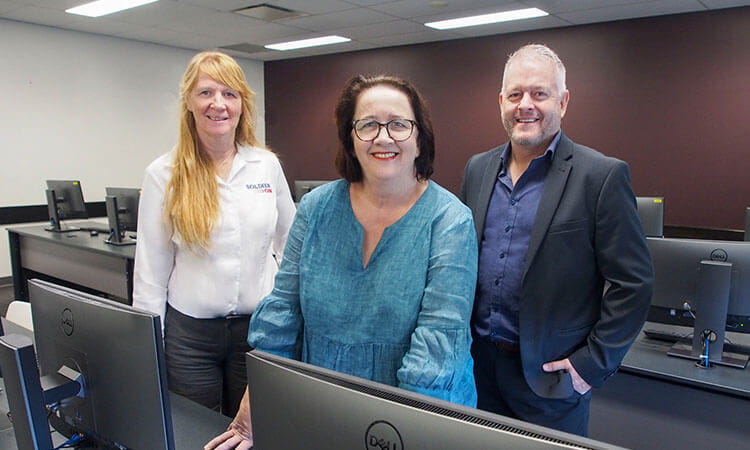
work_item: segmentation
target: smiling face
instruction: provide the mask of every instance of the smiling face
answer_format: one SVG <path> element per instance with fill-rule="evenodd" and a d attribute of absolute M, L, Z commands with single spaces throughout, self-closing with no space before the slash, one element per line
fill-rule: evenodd
<path fill-rule="evenodd" d="M 215 80 L 204 73 L 200 73 L 187 98 L 187 107 L 194 117 L 196 130 L 200 139 L 205 140 L 209 138 L 230 138 L 234 141 L 235 133 L 242 111 L 242 101 L 238 92 Z"/>
<path fill-rule="evenodd" d="M 556 133 L 560 130 L 561 119 L 565 114 L 570 93 L 564 88 L 564 81 L 561 83 L 553 61 L 538 56 L 518 55 L 507 65 L 503 80 L 503 88 L 499 100 L 503 124 L 512 143 L 513 149 L 535 154 L 543 153 Z"/>
<path fill-rule="evenodd" d="M 384 181 L 388 180 L 402 182 L 416 179 L 415 161 L 419 154 L 417 139 L 419 131 L 416 127 L 409 138 L 403 141 L 397 142 L 390 138 L 385 128 L 381 126 L 377 137 L 371 142 L 361 141 L 351 130 L 355 156 L 362 168 L 364 181 Z M 399 90 L 387 85 L 377 85 L 363 91 L 359 96 L 354 112 L 354 120 L 371 119 L 381 123 L 385 123 L 394 119 L 405 119 L 414 120 L 414 113 L 407 95 Z"/>

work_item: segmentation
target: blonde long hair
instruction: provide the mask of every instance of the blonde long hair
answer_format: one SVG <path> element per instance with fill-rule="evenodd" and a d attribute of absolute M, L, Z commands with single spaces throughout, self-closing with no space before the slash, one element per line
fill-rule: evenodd
<path fill-rule="evenodd" d="M 177 232 L 183 241 L 192 249 L 208 249 L 211 232 L 219 214 L 219 194 L 213 164 L 205 152 L 201 151 L 193 115 L 188 108 L 188 98 L 200 74 L 202 73 L 238 92 L 241 98 L 242 111 L 235 134 L 235 145 L 259 146 L 254 131 L 255 112 L 254 105 L 254 93 L 247 84 L 243 70 L 233 58 L 223 53 L 214 51 L 207 51 L 196 54 L 191 60 L 182 78 L 180 89 L 180 111 L 179 134 L 172 174 L 166 190 L 165 215 L 173 233 Z"/>

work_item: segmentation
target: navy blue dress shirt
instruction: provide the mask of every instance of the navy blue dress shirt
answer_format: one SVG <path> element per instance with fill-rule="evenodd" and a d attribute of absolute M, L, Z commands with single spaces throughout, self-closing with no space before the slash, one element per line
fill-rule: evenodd
<path fill-rule="evenodd" d="M 533 160 L 514 186 L 508 169 L 510 146 L 503 153 L 499 172 L 493 191 L 486 216 L 482 240 L 479 245 L 478 283 L 473 318 L 474 333 L 478 338 L 517 344 L 519 340 L 519 298 L 524 268 L 524 262 L 536 213 L 543 189 L 545 179 L 561 135 L 559 131 L 545 152 Z"/>

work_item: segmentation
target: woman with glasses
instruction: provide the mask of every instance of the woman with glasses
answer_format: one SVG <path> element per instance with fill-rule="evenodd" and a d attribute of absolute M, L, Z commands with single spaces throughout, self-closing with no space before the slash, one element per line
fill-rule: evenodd
<path fill-rule="evenodd" d="M 435 152 L 432 126 L 423 98 L 408 81 L 388 76 L 369 77 L 357 76 L 347 84 L 338 102 L 336 116 L 340 144 L 335 163 L 343 179 L 319 187 L 303 197 L 290 232 L 284 256 L 272 293 L 264 299 L 252 319 L 248 339 L 253 348 L 472 407 L 476 400 L 470 352 L 471 339 L 469 326 L 476 279 L 477 253 L 476 235 L 470 211 L 450 193 L 429 179 Z M 243 399 L 241 409 L 227 432 L 212 441 L 206 448 L 248 448 L 252 441 L 248 401 Z"/>

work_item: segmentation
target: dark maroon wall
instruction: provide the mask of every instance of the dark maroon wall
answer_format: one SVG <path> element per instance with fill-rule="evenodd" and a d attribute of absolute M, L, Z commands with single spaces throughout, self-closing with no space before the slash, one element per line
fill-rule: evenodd
<path fill-rule="evenodd" d="M 337 144 L 333 114 L 334 105 L 343 85 L 352 75 L 388 73 L 408 78 L 420 89 L 430 105 L 436 130 L 437 150 L 434 180 L 457 193 L 467 157 L 503 143 L 507 138 L 499 120 L 497 100 L 503 63 L 508 54 L 523 44 L 542 41 L 557 51 L 566 65 L 571 99 L 562 128 L 572 139 L 630 163 L 635 194 L 666 196 L 666 224 L 718 228 L 744 228 L 744 208 L 750 204 L 750 120 L 750 7 L 732 9 L 493 36 L 271 62 L 265 64 L 266 133 L 268 145 L 281 156 L 288 180 L 338 178 L 332 163 Z"/>

